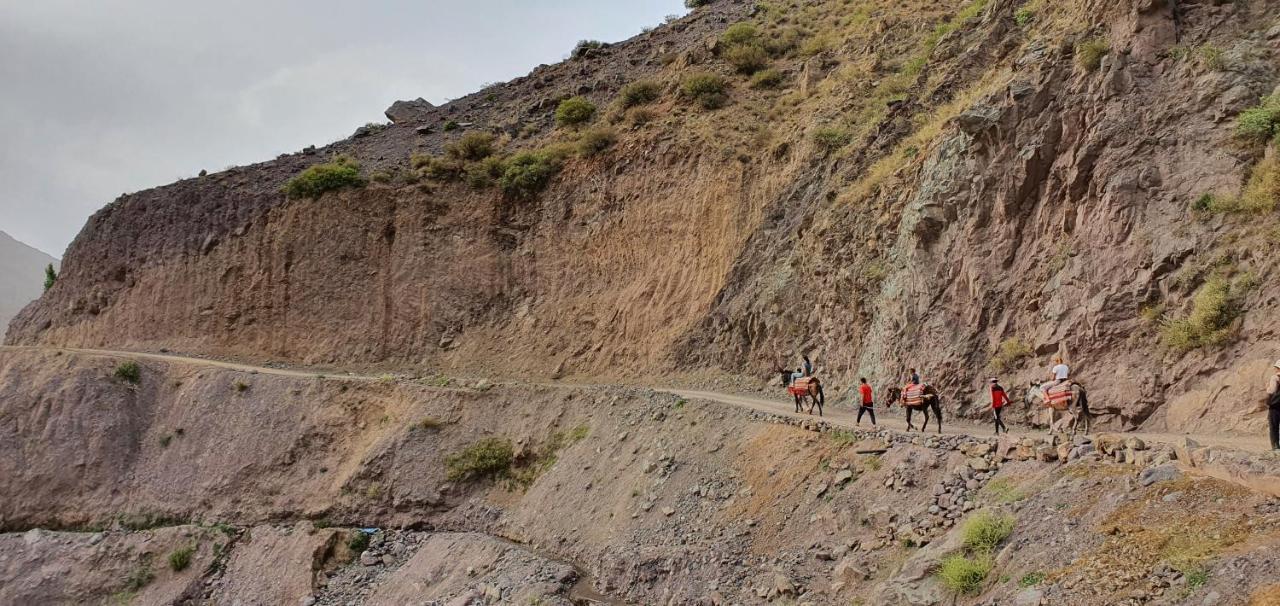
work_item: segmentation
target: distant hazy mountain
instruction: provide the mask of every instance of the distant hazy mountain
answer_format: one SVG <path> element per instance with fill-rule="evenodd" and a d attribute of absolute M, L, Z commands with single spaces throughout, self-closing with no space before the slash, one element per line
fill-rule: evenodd
<path fill-rule="evenodd" d="M 0 336 L 1 338 L 11 318 L 28 303 L 41 295 L 43 288 L 45 267 L 52 262 L 57 269 L 58 261 L 49 255 L 16 240 L 4 232 L 0 230 Z"/>

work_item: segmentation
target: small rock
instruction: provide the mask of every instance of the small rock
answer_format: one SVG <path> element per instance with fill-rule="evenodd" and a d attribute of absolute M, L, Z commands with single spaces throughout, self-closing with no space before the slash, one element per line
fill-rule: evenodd
<path fill-rule="evenodd" d="M 1145 487 L 1160 482 L 1173 480 L 1183 475 L 1173 463 L 1166 464 L 1146 469 L 1140 474 L 1138 481 L 1139 485 Z"/>

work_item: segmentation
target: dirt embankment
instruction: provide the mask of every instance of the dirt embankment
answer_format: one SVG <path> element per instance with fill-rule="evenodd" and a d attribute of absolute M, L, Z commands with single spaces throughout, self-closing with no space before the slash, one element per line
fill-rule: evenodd
<path fill-rule="evenodd" d="M 1066 466 L 965 436 L 823 433 L 775 422 L 771 415 L 640 390 L 470 385 L 437 388 L 444 378 L 345 381 L 338 377 L 290 377 L 144 360 L 137 385 L 114 376 L 119 358 L 7 351 L 0 357 L 3 476 L 0 518 L 11 533 L 2 536 L 6 599 L 77 603 L 129 591 L 143 602 L 242 603 L 394 603 L 406 596 L 489 601 L 519 595 L 572 601 L 581 575 L 598 592 L 619 603 L 752 603 L 792 599 L 816 603 L 935 604 L 952 595 L 935 572 L 946 555 L 964 552 L 961 530 L 979 510 L 1013 516 L 1013 532 L 1000 542 L 991 573 L 960 604 L 1048 596 L 1053 604 L 1200 603 L 1212 594 L 1224 603 L 1241 603 L 1273 582 L 1274 549 L 1280 541 L 1280 501 L 1236 485 L 1182 474 L 1158 457 L 1141 455 L 1140 466 L 1115 464 L 1088 445 L 1074 449 Z M 510 443 L 499 479 L 447 477 L 456 456 L 491 438 Z M 166 559 L 183 546 L 194 546 L 190 569 L 174 570 Z M 352 551 L 354 528 L 383 528 Z M 90 557 L 106 562 L 87 578 L 76 564 Z M 459 559 L 439 562 L 437 546 L 446 544 Z M 32 532 L 34 526 L 61 528 L 71 533 Z"/>

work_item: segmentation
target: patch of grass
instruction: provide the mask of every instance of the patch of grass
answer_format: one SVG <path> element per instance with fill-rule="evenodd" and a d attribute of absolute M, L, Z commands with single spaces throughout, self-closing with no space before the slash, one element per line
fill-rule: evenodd
<path fill-rule="evenodd" d="M 578 155 L 582 157 L 592 157 L 602 153 L 614 145 L 617 139 L 617 134 L 611 129 L 607 127 L 597 127 L 585 131 L 580 135 L 575 145 Z"/>
<path fill-rule="evenodd" d="M 727 97 L 725 93 L 726 83 L 722 77 L 711 73 L 697 73 L 685 77 L 681 85 L 681 96 L 694 102 L 705 109 L 716 109 L 724 106 L 727 102 Z"/>
<path fill-rule="evenodd" d="M 366 186 L 366 181 L 361 177 L 359 164 L 343 155 L 329 162 L 311 166 L 292 178 L 281 189 L 289 198 L 302 198 L 315 199 L 328 192 L 349 188 L 357 188 Z"/>
<path fill-rule="evenodd" d="M 729 26 L 721 36 L 721 41 L 725 44 L 731 46 L 736 45 L 751 44 L 757 42 L 759 35 L 759 30 L 753 23 L 747 22 L 740 22 Z"/>
<path fill-rule="evenodd" d="M 368 548 L 370 541 L 370 535 L 361 530 L 357 530 L 347 539 L 347 546 L 350 551 L 355 554 L 360 554 Z"/>
<path fill-rule="evenodd" d="M 442 128 L 444 132 L 450 132 L 459 129 L 460 127 L 459 123 L 453 120 L 449 120 L 445 122 Z"/>
<path fill-rule="evenodd" d="M 586 98 L 580 97 L 572 97 L 561 102 L 558 106 L 555 115 L 557 124 L 561 126 L 576 126 L 585 123 L 593 118 L 597 110 L 596 106 Z"/>
<path fill-rule="evenodd" d="M 507 169 L 507 165 L 504 159 L 496 156 L 490 156 L 479 161 L 468 164 L 465 170 L 465 182 L 474 189 L 482 189 L 490 187 L 498 182 Z"/>
<path fill-rule="evenodd" d="M 1045 573 L 1037 571 L 1028 573 L 1019 579 L 1018 583 L 1020 587 L 1026 588 L 1038 585 L 1044 581 L 1046 577 Z"/>
<path fill-rule="evenodd" d="M 129 360 L 121 363 L 117 366 L 113 374 L 115 378 L 130 384 L 136 385 L 140 383 L 141 375 L 140 367 L 135 361 Z"/>
<path fill-rule="evenodd" d="M 851 431 L 835 430 L 828 433 L 829 437 L 835 446 L 839 448 L 845 448 L 857 442 L 856 436 Z"/>
<path fill-rule="evenodd" d="M 1216 46 L 1206 44 L 1196 47 L 1195 52 L 1197 61 L 1204 67 L 1211 70 L 1219 71 L 1225 68 L 1225 62 L 1223 50 Z"/>
<path fill-rule="evenodd" d="M 852 135 L 845 129 L 834 127 L 823 127 L 814 131 L 813 138 L 816 145 L 825 152 L 830 152 L 835 151 L 849 144 L 852 140 Z"/>
<path fill-rule="evenodd" d="M 769 66 L 770 59 L 769 54 L 761 44 L 740 44 L 731 47 L 722 53 L 724 58 L 738 73 L 751 75 Z"/>
<path fill-rule="evenodd" d="M 477 132 L 468 132 L 458 140 L 445 145 L 444 150 L 447 157 L 467 162 L 473 162 L 482 160 L 492 155 L 495 151 L 495 138 L 492 134 Z"/>
<path fill-rule="evenodd" d="M 584 57 L 592 51 L 602 48 L 605 46 L 603 42 L 596 40 L 580 40 L 571 52 L 571 58 L 578 59 Z"/>
<path fill-rule="evenodd" d="M 1143 306 L 1139 311 L 1139 316 L 1145 324 L 1154 325 L 1159 324 L 1164 317 L 1165 311 L 1165 305 L 1161 303 L 1156 303 Z"/>
<path fill-rule="evenodd" d="M 658 100 L 661 95 L 661 87 L 657 82 L 646 80 L 639 80 L 626 85 L 619 91 L 618 102 L 621 108 L 626 109 L 648 104 Z"/>
<path fill-rule="evenodd" d="M 569 432 L 568 437 L 571 443 L 575 443 L 584 439 L 589 435 L 590 428 L 586 425 L 578 425 Z"/>
<path fill-rule="evenodd" d="M 171 569 L 176 572 L 182 571 L 189 567 L 192 557 L 195 552 L 195 545 L 191 545 L 179 548 L 170 553 L 168 557 L 168 562 Z"/>
<path fill-rule="evenodd" d="M 514 450 L 510 440 L 503 438 L 487 438 L 474 443 L 460 452 L 448 456 L 445 460 L 446 476 L 449 481 L 471 481 L 505 476 L 509 473 L 514 460 Z"/>
<path fill-rule="evenodd" d="M 963 526 L 962 533 L 964 544 L 967 548 L 980 553 L 992 553 L 998 545 L 1012 534 L 1015 521 L 1011 515 L 1003 514 L 996 514 L 984 511 L 971 516 Z"/>
<path fill-rule="evenodd" d="M 960 594 L 969 594 L 977 592 L 994 566 L 994 558 L 989 554 L 978 554 L 974 556 L 966 556 L 959 554 L 954 554 L 944 559 L 937 573 L 944 585 L 953 592 Z"/>
<path fill-rule="evenodd" d="M 645 107 L 635 107 L 628 110 L 625 114 L 625 119 L 626 123 L 633 127 L 638 127 L 643 126 L 651 122 L 657 117 L 657 113 L 652 109 Z"/>
<path fill-rule="evenodd" d="M 1110 43 L 1104 37 L 1095 37 L 1079 42 L 1075 47 L 1075 56 L 1077 64 L 1086 71 L 1091 72 L 1096 70 L 1100 65 L 1102 58 L 1111 52 Z"/>
<path fill-rule="evenodd" d="M 782 72 L 776 69 L 771 68 L 769 69 L 764 69 L 755 73 L 751 79 L 750 84 L 751 88 L 756 89 L 773 89 L 777 88 L 783 83 L 784 79 Z"/>
<path fill-rule="evenodd" d="M 418 422 L 416 426 L 424 430 L 437 430 L 443 427 L 444 423 L 432 417 L 425 417 Z"/>
<path fill-rule="evenodd" d="M 1011 481 L 1005 478 L 993 479 L 982 489 L 981 494 L 992 501 L 1003 504 L 1009 504 L 1025 499 L 1027 495 L 1021 490 Z"/>
<path fill-rule="evenodd" d="M 1206 569 L 1197 566 L 1191 569 L 1182 571 L 1186 580 L 1188 588 L 1194 590 L 1205 585 L 1208 580 L 1209 574 Z"/>
<path fill-rule="evenodd" d="M 871 471 L 877 471 L 881 469 L 883 464 L 881 458 L 877 455 L 867 455 L 862 460 L 865 467 Z"/>
<path fill-rule="evenodd" d="M 1212 274 L 1195 294 L 1190 311 L 1186 317 L 1164 320 L 1161 331 L 1161 341 L 1167 347 L 1179 353 L 1202 347 L 1223 344 L 1231 338 L 1229 324 L 1242 313 L 1241 300 L 1252 284 L 1250 277 L 1234 282 L 1222 270 Z"/>
<path fill-rule="evenodd" d="M 136 592 L 141 590 L 154 580 L 155 575 L 151 568 L 151 563 L 148 561 L 142 563 L 139 567 L 135 569 L 124 579 L 123 590 L 127 592 Z"/>
<path fill-rule="evenodd" d="M 991 357 L 987 366 L 993 371 L 999 373 L 1007 371 L 1023 360 L 1029 357 L 1033 354 L 1031 347 L 1018 337 L 1011 337 L 1001 342 L 996 351 Z"/>
<path fill-rule="evenodd" d="M 1238 137 L 1258 143 L 1265 143 L 1280 132 L 1280 94 L 1263 97 L 1258 106 L 1245 110 L 1238 115 L 1236 126 L 1236 133 Z"/>
<path fill-rule="evenodd" d="M 499 181 L 500 186 L 506 194 L 518 199 L 529 199 L 541 192 L 559 170 L 563 161 L 563 152 L 557 149 L 544 148 L 540 150 L 519 152 L 510 158 Z"/>
<path fill-rule="evenodd" d="M 1015 23 L 1021 27 L 1025 27 L 1030 24 L 1035 20 L 1035 11 L 1026 5 L 1017 9 L 1014 14 Z"/>

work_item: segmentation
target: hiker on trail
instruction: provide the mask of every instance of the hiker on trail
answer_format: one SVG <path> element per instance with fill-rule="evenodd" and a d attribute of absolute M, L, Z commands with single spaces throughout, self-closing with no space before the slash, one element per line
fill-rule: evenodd
<path fill-rule="evenodd" d="M 990 380 L 990 385 L 992 402 L 991 404 L 993 412 L 995 425 L 995 434 L 998 436 L 1002 428 L 1007 435 L 1009 431 L 1002 421 L 1002 412 L 1004 405 L 1009 403 L 1009 399 L 1004 389 L 998 382 L 998 378 L 992 377 Z"/>
<path fill-rule="evenodd" d="M 802 355 L 803 361 L 803 373 L 805 377 L 813 376 L 813 365 L 808 356 L 806 355 Z"/>
<path fill-rule="evenodd" d="M 1267 394 L 1269 437 L 1272 450 L 1280 450 L 1280 359 L 1273 364 L 1274 374 L 1269 378 Z"/>
<path fill-rule="evenodd" d="M 864 413 L 869 413 L 872 425 L 876 426 L 872 389 L 864 376 L 860 381 L 859 389 L 861 400 L 857 416 L 856 424 L 860 424 L 862 418 Z"/>
<path fill-rule="evenodd" d="M 920 377 L 915 368 L 910 368 L 909 371 L 910 376 L 909 383 L 915 385 L 920 385 L 921 381 Z"/>

